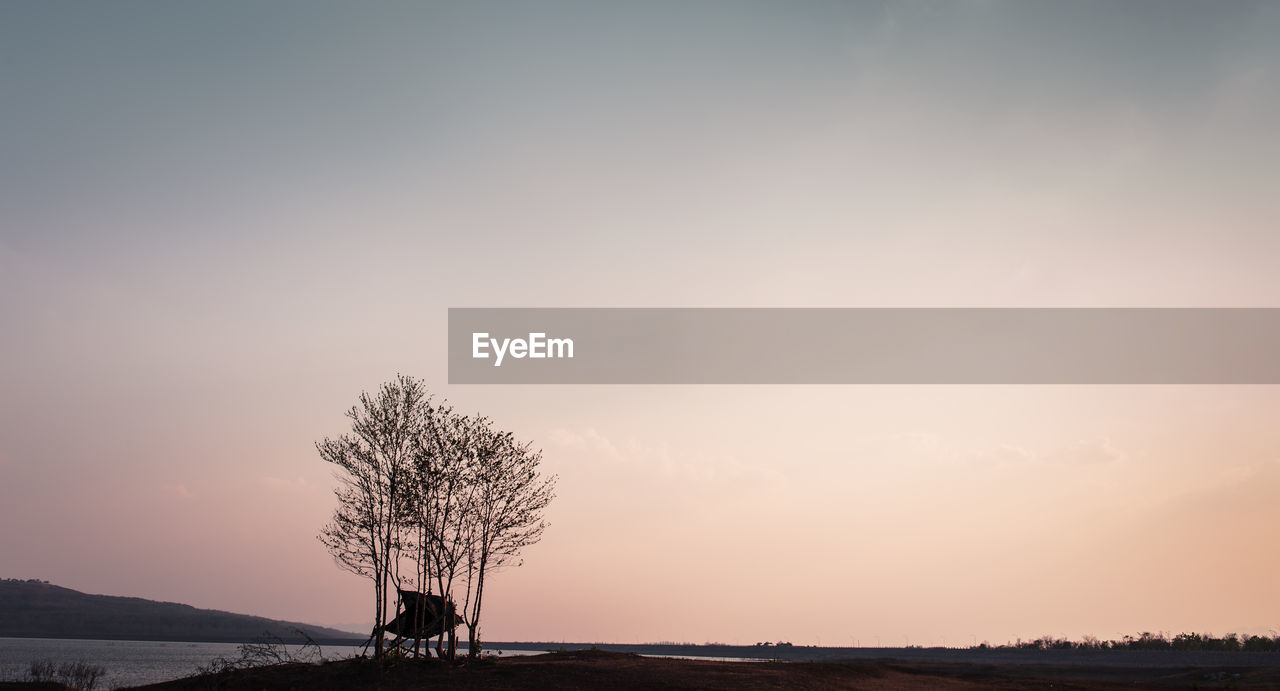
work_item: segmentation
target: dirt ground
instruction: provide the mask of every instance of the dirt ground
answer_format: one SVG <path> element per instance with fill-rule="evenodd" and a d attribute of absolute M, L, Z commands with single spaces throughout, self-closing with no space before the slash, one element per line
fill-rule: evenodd
<path fill-rule="evenodd" d="M 732 689 L 740 691 L 755 689 L 992 689 L 1280 688 L 1280 668 L 1181 668 L 1169 669 L 1031 665 L 913 664 L 882 662 L 724 662 L 653 658 L 603 651 L 571 651 L 449 665 L 438 661 L 401 661 L 382 664 L 359 659 L 313 665 L 295 664 L 193 677 L 146 687 L 150 689 L 415 689 L 427 686 L 466 689 Z"/>

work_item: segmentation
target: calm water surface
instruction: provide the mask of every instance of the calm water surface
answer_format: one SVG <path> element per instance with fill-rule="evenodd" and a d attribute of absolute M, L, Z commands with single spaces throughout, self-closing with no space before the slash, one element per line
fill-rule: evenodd
<path fill-rule="evenodd" d="M 238 643 L 151 642 L 56 639 L 0 638 L 0 681 L 22 679 L 32 661 L 48 659 L 57 664 L 82 660 L 105 668 L 105 675 L 98 688 L 111 689 L 166 681 L 195 674 L 198 666 L 208 666 L 212 660 L 221 657 L 235 659 L 239 657 Z M 349 646 L 321 646 L 325 659 L 339 659 L 358 655 L 362 648 Z M 501 651 L 503 655 L 533 654 L 538 651 Z M 301 646 L 289 646 L 290 651 L 296 652 Z"/>
<path fill-rule="evenodd" d="M 238 643 L 156 642 L 21 638 L 0 638 L 0 681 L 23 679 L 32 661 L 51 660 L 56 664 L 80 661 L 105 667 L 105 675 L 98 687 L 108 689 L 134 686 L 165 681 L 193 675 L 199 666 L 207 666 L 217 658 L 237 659 L 240 654 Z M 752 658 L 678 655 L 637 645 L 635 651 L 646 657 L 665 657 L 700 660 L 746 661 Z M 359 655 L 363 649 L 357 646 L 321 646 L 324 659 L 340 659 Z M 484 653 L 503 657 L 541 654 L 547 649 L 502 649 L 499 643 Z M 291 652 L 297 653 L 302 646 L 288 646 Z M 465 654 L 466 648 L 461 646 L 459 654 Z"/>

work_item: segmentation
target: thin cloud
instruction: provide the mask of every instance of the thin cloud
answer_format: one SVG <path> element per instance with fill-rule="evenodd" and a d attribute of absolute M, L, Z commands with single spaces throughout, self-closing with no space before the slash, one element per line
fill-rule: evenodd
<path fill-rule="evenodd" d="M 1127 461 L 1131 456 L 1107 437 L 1081 439 L 1065 445 L 1042 448 L 1033 448 L 1011 443 L 1003 443 L 984 448 L 966 450 L 962 448 L 948 448 L 947 441 L 930 435 L 902 435 L 893 439 L 893 447 L 906 457 L 961 460 L 979 466 L 997 466 L 1033 464 L 1066 466 L 1079 465 L 1095 465 Z"/>
<path fill-rule="evenodd" d="M 602 459 L 618 462 L 626 460 L 615 444 L 592 428 L 588 428 L 579 432 L 563 428 L 556 428 L 549 431 L 547 436 L 550 443 L 563 448 L 587 450 L 591 452 L 600 454 Z"/>
<path fill-rule="evenodd" d="M 314 486 L 300 475 L 291 480 L 272 476 L 265 476 L 260 479 L 262 485 L 272 490 L 283 491 L 291 491 L 308 489 Z"/>
<path fill-rule="evenodd" d="M 1104 438 L 1081 440 L 1070 446 L 1052 452 L 1047 456 L 1046 461 L 1067 464 L 1092 464 L 1122 462 L 1128 458 L 1127 453 L 1115 445 L 1110 439 Z"/>
<path fill-rule="evenodd" d="M 777 487 L 785 482 L 785 475 L 773 468 L 746 462 L 731 454 L 674 454 L 664 445 L 660 447 L 647 446 L 631 438 L 624 443 L 616 443 L 592 428 L 576 431 L 563 428 L 549 430 L 547 437 L 551 444 L 567 449 L 583 450 L 595 460 L 602 460 L 633 469 L 641 469 L 658 477 L 673 478 L 685 484 L 711 484 L 729 482 L 757 483 Z"/>

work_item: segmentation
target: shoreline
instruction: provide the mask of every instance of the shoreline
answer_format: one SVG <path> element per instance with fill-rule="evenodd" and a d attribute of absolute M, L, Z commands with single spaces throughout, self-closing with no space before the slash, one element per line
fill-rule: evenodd
<path fill-rule="evenodd" d="M 668 659 L 714 660 L 740 662 L 871 662 L 920 664 L 1049 665 L 1082 665 L 1116 667 L 1193 667 L 1224 666 L 1258 668 L 1280 667 L 1280 652 L 1260 651 L 1131 650 L 1035 649 L 1001 648 L 761 646 L 720 644 L 620 643 L 581 643 L 538 641 L 497 641 L 482 644 L 485 653 L 516 652 L 531 654 L 595 651 Z M 262 639 L 201 637 L 183 638 L 92 638 L 49 636 L 0 636 L 0 641 L 40 641 L 160 644 L 226 644 L 237 645 L 257 643 Z M 325 639 L 314 639 L 320 646 L 361 648 L 366 639 Z M 306 644 L 306 639 L 281 637 L 281 641 L 289 646 Z"/>

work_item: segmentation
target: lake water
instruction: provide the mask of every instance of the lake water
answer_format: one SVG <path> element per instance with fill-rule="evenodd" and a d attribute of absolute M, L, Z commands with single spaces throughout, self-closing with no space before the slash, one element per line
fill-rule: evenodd
<path fill-rule="evenodd" d="M 239 657 L 238 643 L 148 642 L 54 639 L 0 638 L 0 681 L 24 678 L 32 661 L 49 659 L 58 664 L 82 660 L 105 668 L 105 675 L 97 687 L 107 689 L 160 682 L 196 674 L 198 666 L 208 666 L 216 657 L 235 659 Z M 327 659 L 339 659 L 358 655 L 363 648 L 348 646 L 322 646 L 322 654 Z M 501 651 L 503 655 L 533 654 L 539 651 Z M 299 646 L 289 646 L 291 651 L 297 651 Z"/>
<path fill-rule="evenodd" d="M 141 685 L 165 681 L 193 675 L 199 666 L 208 666 L 217 658 L 235 659 L 239 657 L 239 643 L 152 642 L 64 639 L 0 638 L 0 681 L 23 679 L 32 661 L 51 660 L 54 664 L 81 661 L 105 668 L 105 676 L 99 683 L 98 688 L 108 689 Z M 741 661 L 747 658 L 706 655 L 702 656 L 679 654 L 686 651 L 666 650 L 658 646 L 618 646 L 646 656 L 710 660 Z M 486 650 L 486 654 L 505 657 L 539 654 L 558 647 L 554 643 L 541 648 L 524 644 L 497 644 Z M 364 650 L 357 646 L 322 646 L 322 655 L 327 659 L 342 659 L 360 654 Z M 301 646 L 288 646 L 291 652 L 297 652 Z M 574 645 L 568 647 L 581 649 L 588 646 Z M 459 654 L 465 654 L 466 648 L 461 646 Z"/>

